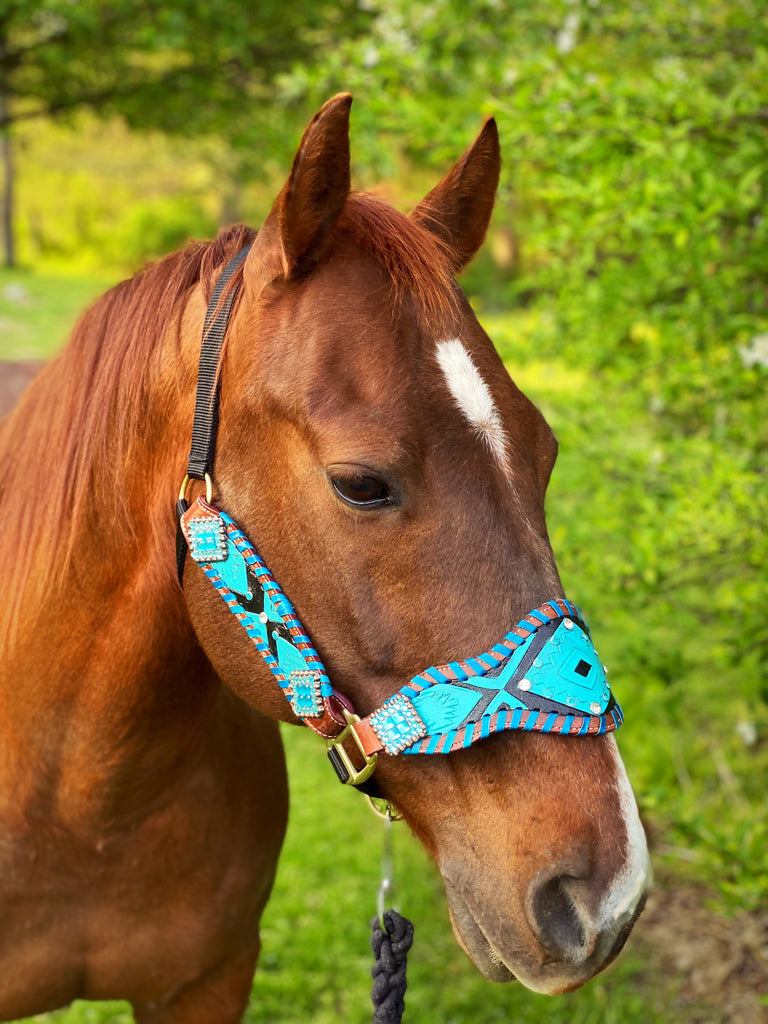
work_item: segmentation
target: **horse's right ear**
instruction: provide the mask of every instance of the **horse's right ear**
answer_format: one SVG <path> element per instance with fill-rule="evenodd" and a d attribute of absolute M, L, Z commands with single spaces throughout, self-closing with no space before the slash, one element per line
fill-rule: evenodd
<path fill-rule="evenodd" d="M 443 240 L 447 245 L 453 257 L 454 271 L 459 273 L 473 257 L 482 244 L 490 221 L 499 180 L 501 160 L 497 127 L 494 119 L 490 117 L 486 122 L 479 136 L 454 167 L 418 205 L 411 216 Z"/>
<path fill-rule="evenodd" d="M 320 260 L 324 242 L 340 213 L 349 194 L 350 179 L 349 115 L 352 99 L 350 94 L 340 94 L 328 101 L 311 121 L 305 131 L 295 157 L 290 175 L 259 233 L 246 262 L 245 275 L 254 279 L 262 286 L 279 278 L 288 280 L 307 272 Z"/>

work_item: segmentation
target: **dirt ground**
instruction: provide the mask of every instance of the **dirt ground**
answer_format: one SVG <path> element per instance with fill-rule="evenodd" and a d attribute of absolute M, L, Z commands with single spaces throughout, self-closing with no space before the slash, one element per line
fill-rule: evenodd
<path fill-rule="evenodd" d="M 722 917 L 707 907 L 709 894 L 699 887 L 677 887 L 670 879 L 662 879 L 656 883 L 635 932 L 634 945 L 645 953 L 654 977 L 667 979 L 670 1024 L 768 1024 L 768 907 L 755 912 L 739 911 L 731 918 Z"/>
<path fill-rule="evenodd" d="M 12 409 L 22 391 L 30 382 L 42 366 L 43 362 L 33 361 L 26 362 L 0 362 L 0 419 Z"/>

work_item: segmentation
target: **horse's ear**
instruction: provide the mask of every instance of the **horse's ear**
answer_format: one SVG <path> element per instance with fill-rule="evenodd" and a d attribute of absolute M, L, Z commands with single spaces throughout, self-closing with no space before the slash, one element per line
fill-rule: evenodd
<path fill-rule="evenodd" d="M 323 243 L 342 209 L 350 190 L 349 112 L 353 98 L 348 94 L 340 94 L 328 101 L 307 126 L 295 157 L 290 175 L 257 237 L 247 262 L 245 272 L 259 276 L 261 285 L 279 278 L 290 279 L 308 271 L 321 257 Z"/>
<path fill-rule="evenodd" d="M 490 221 L 499 179 L 501 160 L 497 126 L 491 117 L 484 125 L 477 139 L 448 174 L 442 180 L 418 205 L 410 216 L 444 240 L 454 257 L 454 268 L 457 273 L 468 264 L 482 244 Z"/>

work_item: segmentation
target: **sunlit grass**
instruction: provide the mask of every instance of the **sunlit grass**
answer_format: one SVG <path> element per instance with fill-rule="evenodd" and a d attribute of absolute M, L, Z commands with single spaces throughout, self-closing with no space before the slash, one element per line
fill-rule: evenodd
<path fill-rule="evenodd" d="M 84 308 L 120 278 L 119 273 L 70 273 L 63 270 L 9 270 L 3 267 L 0 271 L 0 359 L 7 360 L 39 359 L 48 357 L 63 345 L 77 318 Z"/>

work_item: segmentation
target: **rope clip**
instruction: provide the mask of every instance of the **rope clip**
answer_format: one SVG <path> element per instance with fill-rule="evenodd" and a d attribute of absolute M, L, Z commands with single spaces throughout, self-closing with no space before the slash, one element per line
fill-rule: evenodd
<path fill-rule="evenodd" d="M 375 812 L 384 818 L 384 826 L 381 867 L 381 879 L 377 896 L 377 916 L 382 932 L 389 934 L 385 923 L 384 914 L 386 909 L 394 909 L 394 894 L 395 890 L 394 875 L 394 862 L 392 836 L 392 824 L 394 819 L 391 808 L 388 803 L 383 814 L 370 802 Z"/>

